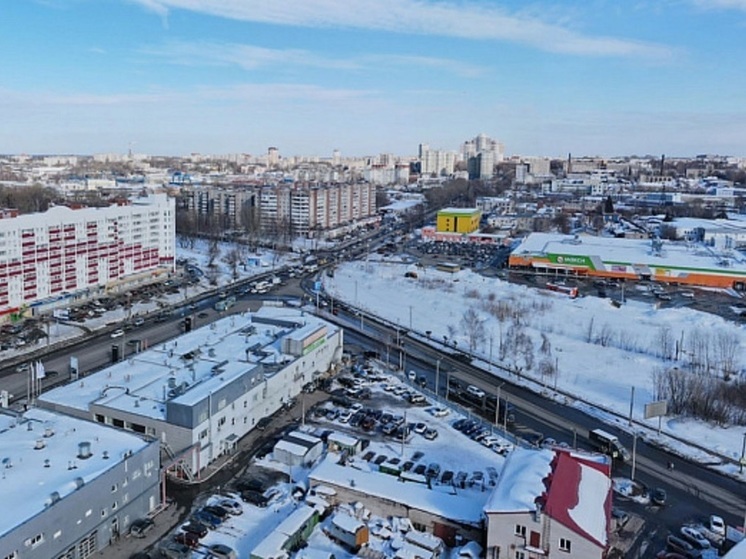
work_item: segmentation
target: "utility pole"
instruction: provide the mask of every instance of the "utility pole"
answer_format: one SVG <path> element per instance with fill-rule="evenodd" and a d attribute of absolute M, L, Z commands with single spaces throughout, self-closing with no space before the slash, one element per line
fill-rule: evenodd
<path fill-rule="evenodd" d="M 436 400 L 438 399 L 439 395 L 439 383 L 440 367 L 440 363 L 442 359 L 442 357 L 436 360 L 436 365 L 435 386 L 435 390 Z"/>
<path fill-rule="evenodd" d="M 631 475 L 631 479 L 633 482 L 635 478 L 636 464 L 636 457 L 637 435 L 637 431 L 635 430 L 633 434 L 633 443 L 632 456 Z"/>
<path fill-rule="evenodd" d="M 496 399 L 495 420 L 495 425 L 499 427 L 500 423 L 500 419 L 499 413 L 501 401 L 501 388 L 505 383 L 504 381 L 498 385 L 496 389 L 496 393 L 497 401 Z M 507 407 L 505 410 L 505 415 L 507 415 Z"/>
<path fill-rule="evenodd" d="M 630 426 L 632 426 L 632 420 L 633 412 L 634 400 L 635 388 L 633 385 L 631 388 L 631 396 L 630 401 L 629 416 L 628 421 Z"/>
<path fill-rule="evenodd" d="M 740 465 L 739 473 L 743 473 L 744 462 L 746 455 L 746 432 L 744 432 L 743 438 L 742 451 L 740 461 L 739 463 Z M 744 525 L 746 528 L 746 523 Z"/>

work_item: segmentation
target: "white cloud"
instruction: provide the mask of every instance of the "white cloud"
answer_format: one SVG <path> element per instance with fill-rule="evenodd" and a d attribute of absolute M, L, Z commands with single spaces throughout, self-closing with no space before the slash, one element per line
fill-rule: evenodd
<path fill-rule="evenodd" d="M 131 0 L 162 16 L 171 9 L 183 9 L 236 20 L 283 25 L 324 28 L 336 27 L 379 30 L 401 33 L 432 35 L 480 40 L 498 40 L 528 45 L 548 52 L 592 56 L 628 56 L 664 59 L 674 55 L 670 48 L 658 44 L 601 36 L 586 35 L 527 14 L 511 14 L 496 7 L 487 7 L 476 2 L 408 0 L 286 0 L 279 2 L 260 0 Z"/>
<path fill-rule="evenodd" d="M 249 70 L 270 67 L 274 69 L 292 66 L 298 66 L 337 70 L 359 71 L 374 68 L 388 68 L 392 66 L 413 66 L 433 68 L 446 71 L 465 77 L 476 77 L 486 70 L 475 65 L 451 59 L 409 55 L 364 55 L 347 59 L 321 56 L 303 49 L 272 49 L 251 45 L 231 43 L 199 42 L 183 42 L 173 41 L 160 46 L 144 48 L 141 52 L 159 57 L 173 63 L 191 66 L 210 65 L 224 66 L 233 65 Z"/>

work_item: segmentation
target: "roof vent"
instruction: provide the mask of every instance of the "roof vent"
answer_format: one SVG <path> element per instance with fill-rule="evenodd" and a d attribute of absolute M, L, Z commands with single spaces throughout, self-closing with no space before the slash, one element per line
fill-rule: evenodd
<path fill-rule="evenodd" d="M 46 429 L 45 427 L 44 435 L 43 435 L 45 438 L 49 438 L 53 436 L 54 435 L 54 431 L 51 427 L 47 427 Z"/>
<path fill-rule="evenodd" d="M 28 431 L 32 431 L 33 429 L 33 423 L 29 421 L 27 424 L 27 429 Z"/>
<path fill-rule="evenodd" d="M 172 376 L 171 375 L 168 379 L 168 388 L 171 389 L 175 389 L 177 385 L 176 378 Z"/>
<path fill-rule="evenodd" d="M 215 349 L 212 347 L 211 346 L 208 350 L 208 356 L 211 357 L 215 357 Z"/>
<path fill-rule="evenodd" d="M 109 458 L 109 456 L 108 451 L 104 450 L 102 454 L 102 458 L 105 460 L 108 460 Z"/>
<path fill-rule="evenodd" d="M 50 493 L 49 498 L 47 502 L 47 506 L 51 506 L 60 501 L 61 499 L 60 495 L 57 491 L 53 491 L 55 492 Z"/>
<path fill-rule="evenodd" d="M 48 458 L 44 460 L 44 466 L 45 468 L 49 468 L 50 466 L 50 458 L 49 460 Z"/>
<path fill-rule="evenodd" d="M 81 477 L 76 477 L 74 480 L 75 486 L 76 484 L 76 489 L 78 489 L 82 488 L 85 484 L 85 482 L 83 478 Z"/>
<path fill-rule="evenodd" d="M 87 441 L 78 443 L 78 453 L 77 458 L 82 459 L 87 459 L 92 456 L 91 447 L 91 443 Z"/>
<path fill-rule="evenodd" d="M 2 459 L 2 463 L 3 467 L 7 469 L 12 468 L 12 461 L 10 457 L 6 457 Z"/>
<path fill-rule="evenodd" d="M 44 439 L 42 438 L 41 438 L 36 440 L 34 448 L 35 450 L 39 450 L 45 448 L 46 444 Z"/>

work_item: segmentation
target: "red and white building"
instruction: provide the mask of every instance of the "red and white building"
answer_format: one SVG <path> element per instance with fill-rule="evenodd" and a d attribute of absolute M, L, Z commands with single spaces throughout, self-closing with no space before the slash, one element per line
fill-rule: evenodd
<path fill-rule="evenodd" d="M 59 306 L 59 301 L 97 290 L 104 290 L 162 270 L 173 271 L 175 261 L 175 201 L 164 194 L 136 198 L 103 208 L 72 208 L 65 206 L 56 206 L 45 212 L 25 215 L 5 214 L 0 219 L 0 318 L 32 308 L 40 308 L 46 305 Z"/>
<path fill-rule="evenodd" d="M 538 559 L 543 558 L 588 559 L 601 559 L 606 556 L 611 523 L 612 486 L 610 476 L 611 466 L 606 456 L 588 455 L 562 449 L 550 450 L 517 449 L 511 454 L 504 467 L 498 483 L 484 508 L 487 531 L 486 559 Z"/>

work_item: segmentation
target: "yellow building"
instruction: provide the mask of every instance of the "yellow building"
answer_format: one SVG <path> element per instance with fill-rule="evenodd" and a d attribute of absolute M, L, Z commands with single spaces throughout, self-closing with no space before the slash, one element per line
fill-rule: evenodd
<path fill-rule="evenodd" d="M 438 211 L 436 225 L 437 232 L 445 232 L 469 234 L 479 229 L 481 214 L 481 210 L 473 208 L 447 208 Z"/>

